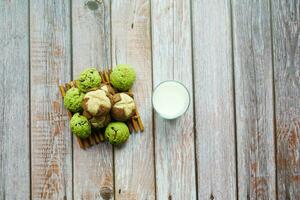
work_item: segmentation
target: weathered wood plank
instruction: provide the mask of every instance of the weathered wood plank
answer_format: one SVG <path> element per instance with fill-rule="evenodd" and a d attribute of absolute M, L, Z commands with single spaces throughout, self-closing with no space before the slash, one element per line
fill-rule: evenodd
<path fill-rule="evenodd" d="M 94 66 L 100 69 L 105 66 L 109 67 L 111 62 L 110 47 L 110 1 L 106 0 L 101 3 L 96 3 L 92 1 L 87 5 L 85 0 L 76 0 L 72 2 L 72 11 L 73 59 L 73 70 L 74 80 L 78 77 L 81 71 L 88 67 Z M 109 199 L 113 198 L 113 151 L 112 146 L 106 143 L 102 143 L 86 150 L 82 150 L 77 143 L 75 137 L 73 146 L 74 150 L 74 199 Z"/>
<path fill-rule="evenodd" d="M 196 134 L 196 141 L 198 176 L 198 195 L 199 199 L 236 199 L 235 139 L 233 91 L 233 80 L 231 38 L 230 3 L 228 0 L 224 1 L 219 1 L 215 0 L 211 1 L 195 0 L 192 4 L 193 38 L 193 56 L 194 62 L 195 92 Z"/>
<path fill-rule="evenodd" d="M 275 100 L 276 126 L 277 154 L 277 168 L 278 190 L 278 199 L 300 199 L 300 0 L 282 1 L 277 0 L 275 1 L 271 1 L 272 7 L 272 17 L 274 68 L 275 90 Z"/>
<path fill-rule="evenodd" d="M 0 199 L 30 199 L 30 161 L 29 157 L 30 145 L 29 141 L 30 137 L 29 132 L 29 51 L 28 6 L 28 1 L 13 0 L 11 1 L 0 1 L 0 25 L 1 29 L 0 34 L 0 82 L 1 80 L 0 89 L 1 96 L 0 99 L 0 152 Z"/>
<path fill-rule="evenodd" d="M 178 0 L 174 1 L 169 0 L 163 1 L 155 0 L 151 2 L 152 20 L 153 77 L 154 85 L 158 85 L 161 81 L 168 80 L 177 80 L 182 82 L 189 89 L 191 96 L 191 103 L 189 108 L 185 115 L 178 119 L 174 120 L 164 120 L 157 113 L 155 116 L 155 144 L 157 199 L 196 199 L 196 191 L 194 143 L 194 129 L 193 106 L 192 58 L 191 37 L 190 2 Z"/>
<path fill-rule="evenodd" d="M 71 134 L 70 134 L 67 114 L 63 106 L 62 99 L 59 93 L 58 85 L 70 81 L 71 70 L 70 53 L 70 6 L 69 1 L 61 1 L 57 0 L 51 1 L 30 0 L 30 26 L 31 82 L 31 152 L 32 170 L 32 199 L 72 199 L 72 155 Z"/>
<path fill-rule="evenodd" d="M 137 134 L 132 134 L 126 144 L 120 148 L 115 148 L 115 194 L 116 199 L 155 199 L 154 158 L 153 154 L 152 113 L 151 97 L 152 87 L 151 50 L 150 23 L 150 0 L 145 0 L 127 1 L 115 0 L 111 4 L 112 26 L 112 59 L 113 65 L 124 63 L 132 64 L 137 72 L 137 80 L 133 89 L 135 94 L 135 99 L 145 126 L 145 132 Z"/>
<path fill-rule="evenodd" d="M 270 13 L 270 6 L 268 1 L 260 1 L 234 0 L 232 9 L 233 13 L 234 60 L 235 78 L 236 112 L 238 165 L 238 177 L 239 199 L 276 199 L 276 184 L 274 134 L 274 128 L 273 119 L 274 115 L 273 106 L 273 88 L 272 59 Z"/>

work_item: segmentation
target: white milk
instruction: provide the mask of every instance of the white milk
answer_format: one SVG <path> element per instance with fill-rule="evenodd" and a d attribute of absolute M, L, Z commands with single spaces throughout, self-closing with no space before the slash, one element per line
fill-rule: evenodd
<path fill-rule="evenodd" d="M 166 119 L 173 119 L 178 117 L 182 115 L 187 109 L 190 101 L 189 94 L 185 86 L 184 86 L 180 83 L 176 81 L 165 81 L 158 85 L 155 89 L 153 95 L 153 106 L 160 116 Z"/>

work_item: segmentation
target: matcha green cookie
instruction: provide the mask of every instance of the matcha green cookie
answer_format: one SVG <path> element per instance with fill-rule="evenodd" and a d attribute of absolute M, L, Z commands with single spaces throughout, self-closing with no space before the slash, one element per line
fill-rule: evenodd
<path fill-rule="evenodd" d="M 86 92 L 99 88 L 100 85 L 102 80 L 100 74 L 99 76 L 99 72 L 94 68 L 88 68 L 81 73 L 79 78 L 76 82 L 76 83 L 78 87 L 82 92 Z"/>
<path fill-rule="evenodd" d="M 79 91 L 80 90 L 76 88 L 72 88 L 67 91 L 65 96 L 64 99 L 64 106 L 70 111 L 74 113 L 75 112 L 80 112 L 82 109 L 82 104 L 84 96 L 84 94 Z"/>
<path fill-rule="evenodd" d="M 91 126 L 89 122 L 85 116 L 83 116 L 78 113 L 74 114 L 70 121 L 70 125 L 72 133 L 81 138 L 86 138 L 90 136 L 91 134 Z"/>
<path fill-rule="evenodd" d="M 136 78 L 136 74 L 134 70 L 130 65 L 124 64 L 119 64 L 121 65 L 117 65 L 112 71 L 110 75 L 110 79 L 111 83 L 114 87 L 120 91 L 128 91 L 132 86 Z"/>
<path fill-rule="evenodd" d="M 130 134 L 129 131 L 129 130 L 126 124 L 122 122 L 111 122 L 107 127 L 105 131 L 105 136 L 106 140 L 107 140 L 113 145 L 118 145 L 123 143 L 128 139 Z"/>

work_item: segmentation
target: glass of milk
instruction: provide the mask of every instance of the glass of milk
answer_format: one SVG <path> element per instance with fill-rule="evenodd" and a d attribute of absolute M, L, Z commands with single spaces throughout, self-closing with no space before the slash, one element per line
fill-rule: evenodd
<path fill-rule="evenodd" d="M 188 91 L 186 87 L 181 83 L 177 81 L 169 80 L 161 83 L 155 88 L 153 93 L 152 100 L 152 101 L 154 108 L 159 115 L 163 118 L 168 119 L 174 119 L 179 117 L 185 113 L 189 106 L 190 102 L 190 96 Z"/>

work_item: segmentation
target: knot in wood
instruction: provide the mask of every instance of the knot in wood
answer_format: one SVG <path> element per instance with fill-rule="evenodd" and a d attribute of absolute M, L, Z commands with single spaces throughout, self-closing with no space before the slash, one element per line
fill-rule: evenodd
<path fill-rule="evenodd" d="M 97 10 L 102 2 L 102 0 L 89 0 L 87 1 L 86 1 L 85 5 L 91 10 Z"/>
<path fill-rule="evenodd" d="M 107 186 L 104 186 L 100 188 L 100 193 L 101 197 L 105 200 L 108 200 L 112 198 L 112 195 L 113 191 L 111 187 Z"/>

